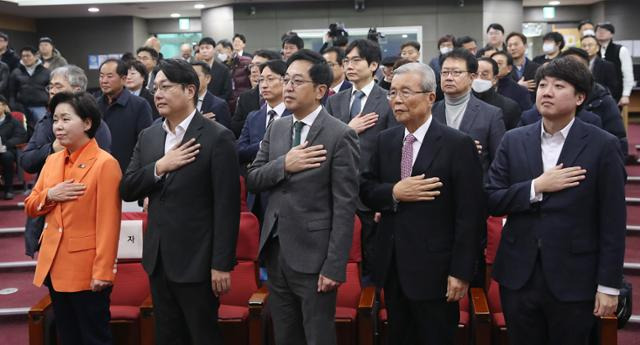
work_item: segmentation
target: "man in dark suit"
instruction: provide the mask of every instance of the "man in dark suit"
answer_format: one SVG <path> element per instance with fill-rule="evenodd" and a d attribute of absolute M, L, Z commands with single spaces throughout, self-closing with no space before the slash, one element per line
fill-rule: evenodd
<path fill-rule="evenodd" d="M 508 52 L 495 52 L 491 57 L 499 65 L 498 84 L 498 93 L 504 96 L 512 99 L 518 103 L 522 111 L 530 109 L 533 104 L 529 92 L 527 88 L 518 84 L 511 76 L 513 68 L 513 60 Z"/>
<path fill-rule="evenodd" d="M 233 49 L 233 54 L 237 56 L 241 56 L 248 57 L 250 60 L 253 56 L 251 54 L 245 51 L 244 50 L 246 46 L 246 37 L 242 34 L 236 33 L 233 37 L 232 41 Z"/>
<path fill-rule="evenodd" d="M 329 98 L 326 107 L 328 112 L 355 130 L 358 135 L 361 154 L 360 165 L 360 172 L 368 165 L 374 151 L 377 134 L 386 129 L 398 125 L 386 97 L 388 93 L 375 83 L 374 75 L 378 68 L 381 60 L 381 51 L 378 44 L 369 40 L 360 39 L 351 42 L 347 47 L 344 62 L 348 79 L 353 83 L 353 87 L 340 92 Z M 365 206 L 362 202 L 358 202 L 357 213 L 362 223 L 363 276 L 367 276 L 371 274 L 374 255 L 374 240 L 376 225 L 375 213 Z"/>
<path fill-rule="evenodd" d="M 624 186 L 626 176 L 617 138 L 604 131 L 575 118 L 576 111 L 583 103 L 591 87 L 592 78 L 587 67 L 576 60 L 564 57 L 555 59 L 538 71 L 537 107 L 542 112 L 542 121 L 508 132 L 502 142 L 490 171 L 489 183 L 487 189 L 490 214 L 508 216 L 494 265 L 493 276 L 500 284 L 500 292 L 510 343 L 515 345 L 542 344 L 586 344 L 596 317 L 611 315 L 616 309 L 622 278 L 626 220 Z"/>
<path fill-rule="evenodd" d="M 231 122 L 231 129 L 238 138 L 249 113 L 259 109 L 264 103 L 259 93 L 258 80 L 261 74 L 259 66 L 268 60 L 281 59 L 280 53 L 269 50 L 257 50 L 254 54 L 250 67 L 250 78 L 252 85 L 252 89 L 246 91 L 239 96 L 236 103 L 236 107 Z"/>
<path fill-rule="evenodd" d="M 352 83 L 346 79 L 344 70 L 343 61 L 345 57 L 345 53 L 344 49 L 336 47 L 329 47 L 324 51 L 323 56 L 332 69 L 333 80 L 327 94 L 329 97 L 340 92 L 341 91 L 346 90 L 352 87 Z"/>
<path fill-rule="evenodd" d="M 154 305 L 156 340 L 159 344 L 223 344 L 217 324 L 219 297 L 231 288 L 230 273 L 235 264 L 235 251 L 239 225 L 240 191 L 233 134 L 216 122 L 207 120 L 196 109 L 199 79 L 191 65 L 180 58 L 163 61 L 156 77 L 156 104 L 165 121 L 142 132 L 135 149 L 131 163 L 121 183 L 120 192 L 124 200 L 133 201 L 148 197 L 148 231 L 144 234 L 143 265 L 149 277 Z"/>
<path fill-rule="evenodd" d="M 505 132 L 502 110 L 477 99 L 471 92 L 471 85 L 478 68 L 478 63 L 476 58 L 466 50 L 458 48 L 444 55 L 442 64 L 441 77 L 441 86 L 444 93 L 445 99 L 434 104 L 432 112 L 435 120 L 450 127 L 460 130 L 473 138 L 477 146 L 481 162 L 485 175 L 495 155 L 496 150 Z"/>
<path fill-rule="evenodd" d="M 503 113 L 503 119 L 505 126 L 505 130 L 509 130 L 516 127 L 520 119 L 522 112 L 518 104 L 511 99 L 498 94 L 495 88 L 498 80 L 498 72 L 499 68 L 496 62 L 492 58 L 483 57 L 478 59 L 478 69 L 477 78 L 473 80 L 472 85 L 473 95 L 485 102 L 501 109 Z"/>
<path fill-rule="evenodd" d="M 518 84 L 524 87 L 529 91 L 531 102 L 535 102 L 535 74 L 540 65 L 528 59 L 526 55 L 527 43 L 527 37 L 519 32 L 512 32 L 507 37 L 506 41 L 507 45 L 507 49 L 513 60 L 513 66 L 511 76 Z"/>
<path fill-rule="evenodd" d="M 111 153 L 118 161 L 123 172 L 127 169 L 135 146 L 141 131 L 151 125 L 152 121 L 151 107 L 144 99 L 134 96 L 123 87 L 128 72 L 125 64 L 122 60 L 108 59 L 100 66 L 99 80 L 102 96 L 96 100 L 104 120 L 109 127 L 112 139 Z"/>
<path fill-rule="evenodd" d="M 241 173 L 246 172 L 245 167 L 252 163 L 258 152 L 267 127 L 274 121 L 285 116 L 291 115 L 291 111 L 287 110 L 283 101 L 283 79 L 287 68 L 286 63 L 280 59 L 266 61 L 260 67 L 262 74 L 259 83 L 259 87 L 266 104 L 258 110 L 250 113 L 239 137 L 236 142 L 236 147 L 241 168 Z M 266 195 L 260 194 L 248 193 L 247 198 L 247 207 L 262 220 L 266 204 Z"/>
<path fill-rule="evenodd" d="M 306 49 L 294 53 L 287 62 L 288 67 L 284 80 L 284 98 L 286 106 L 294 115 L 276 120 L 268 127 L 256 158 L 249 170 L 247 181 L 248 189 L 255 193 L 269 191 L 269 198 L 260 239 L 260 257 L 265 262 L 268 276 L 269 304 L 274 326 L 275 342 L 280 344 L 336 345 L 336 334 L 334 320 L 338 285 L 346 280 L 346 265 L 351 245 L 358 186 L 359 149 L 356 132 L 326 112 L 320 102 L 332 80 L 331 70 L 320 54 Z"/>
<path fill-rule="evenodd" d="M 597 82 L 608 88 L 611 94 L 622 94 L 622 86 L 616 78 L 616 66 L 612 62 L 605 60 L 600 57 L 600 45 L 594 35 L 588 35 L 581 38 L 581 47 L 587 54 L 587 60 L 595 82 Z M 572 47 L 571 49 L 577 49 Z"/>
<path fill-rule="evenodd" d="M 538 110 L 536 106 L 535 106 L 530 109 L 524 112 L 523 113 L 517 126 L 517 127 L 521 127 L 533 124 L 541 120 L 542 116 Z M 586 123 L 593 125 L 599 128 L 602 128 L 602 122 L 601 118 L 597 115 L 583 108 L 576 112 L 575 117 L 581 120 Z"/>
<path fill-rule="evenodd" d="M 231 71 L 223 64 L 215 59 L 215 50 L 216 42 L 210 37 L 203 37 L 200 41 L 198 45 L 201 59 L 210 66 L 212 78 L 207 87 L 212 94 L 225 100 L 230 99 L 232 92 Z"/>
<path fill-rule="evenodd" d="M 411 63 L 395 69 L 389 94 L 395 117 L 402 125 L 385 130 L 378 135 L 371 161 L 363 174 L 360 195 L 365 204 L 375 211 L 383 212 L 376 236 L 376 251 L 374 271 L 374 280 L 378 286 L 383 287 L 389 315 L 390 338 L 396 344 L 407 345 L 452 344 L 459 319 L 458 301 L 465 296 L 474 273 L 477 254 L 479 234 L 484 222 L 484 193 L 482 187 L 482 172 L 473 140 L 468 136 L 434 120 L 431 115 L 431 107 L 435 99 L 435 77 L 430 67 L 417 63 Z M 444 70 L 451 68 L 444 64 Z"/>
<path fill-rule="evenodd" d="M 199 78 L 200 86 L 198 92 L 198 99 L 196 109 L 205 117 L 218 122 L 229 129 L 230 126 L 231 116 L 228 104 L 222 99 L 214 95 L 206 89 L 212 77 L 211 74 L 211 70 L 207 64 L 201 61 L 196 62 L 192 62 L 191 64 Z"/>

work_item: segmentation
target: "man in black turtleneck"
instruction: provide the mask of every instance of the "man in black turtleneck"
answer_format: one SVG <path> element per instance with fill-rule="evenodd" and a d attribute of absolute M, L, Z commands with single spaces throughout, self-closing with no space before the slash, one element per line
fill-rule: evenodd
<path fill-rule="evenodd" d="M 501 109 L 503 113 L 503 119 L 506 131 L 516 127 L 520 119 L 522 113 L 518 103 L 497 93 L 495 88 L 498 80 L 497 76 L 499 68 L 496 62 L 492 58 L 483 57 L 478 59 L 478 72 L 477 78 L 473 80 L 472 85 L 473 95 L 485 102 Z"/>

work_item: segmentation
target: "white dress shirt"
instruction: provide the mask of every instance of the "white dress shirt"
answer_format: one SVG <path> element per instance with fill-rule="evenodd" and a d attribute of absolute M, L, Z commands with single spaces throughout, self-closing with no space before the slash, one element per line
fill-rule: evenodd
<path fill-rule="evenodd" d="M 619 53 L 619 58 L 621 62 L 622 82 L 622 88 L 623 86 L 622 95 L 624 97 L 629 97 L 631 93 L 632 89 L 635 85 L 635 82 L 633 70 L 633 61 L 628 49 L 624 46 L 621 46 Z M 605 45 L 602 45 L 600 50 L 601 56 L 604 60 L 606 50 L 609 44 Z"/>
<path fill-rule="evenodd" d="M 335 92 L 333 93 L 336 93 L 340 92 L 340 89 L 344 83 L 345 80 L 343 79 L 341 82 L 334 87 L 330 88 Z"/>
<path fill-rule="evenodd" d="M 140 96 L 140 95 L 142 88 L 139 89 L 134 91 L 133 90 L 129 90 L 131 94 L 136 96 Z"/>
<path fill-rule="evenodd" d="M 541 147 L 543 170 L 545 172 L 556 166 L 565 142 L 571 128 L 575 121 L 575 117 L 569 124 L 559 131 L 553 134 L 548 133 L 544 128 L 544 124 L 541 125 Z M 530 202 L 533 203 L 542 201 L 543 197 L 543 193 L 536 193 L 535 190 L 533 181 L 532 179 L 530 190 Z M 597 291 L 609 295 L 619 295 L 619 290 L 614 288 L 598 285 Z"/>
<path fill-rule="evenodd" d="M 304 125 L 301 131 L 300 144 L 301 142 L 301 144 L 305 142 L 310 129 L 322 108 L 321 104 L 311 113 L 305 117 L 301 120 L 298 119 L 295 115 L 295 113 L 292 117 L 292 122 L 295 123 L 296 121 L 300 121 L 304 123 Z M 295 134 L 296 133 L 292 133 L 292 139 Z"/>
<path fill-rule="evenodd" d="M 187 129 L 195 114 L 197 110 L 194 110 L 191 114 L 175 127 L 174 131 L 172 132 L 169 127 L 166 118 L 162 123 L 162 127 L 167 134 L 165 139 L 164 148 L 164 152 L 165 154 L 170 150 L 176 145 L 182 142 Z M 154 174 L 157 180 L 163 176 L 157 174 L 157 165 L 154 170 Z"/>
<path fill-rule="evenodd" d="M 365 96 L 361 98 L 361 108 L 359 112 L 358 111 L 359 115 L 361 113 L 372 90 L 375 84 L 375 80 L 372 80 L 370 83 L 365 86 L 360 90 L 356 88 L 355 84 L 353 85 L 349 108 L 350 109 L 355 98 L 353 94 L 357 91 L 362 91 L 365 95 Z"/>
<path fill-rule="evenodd" d="M 207 92 L 207 90 L 206 90 L 200 95 L 198 95 L 196 110 L 201 111 L 202 105 Z"/>
<path fill-rule="evenodd" d="M 276 114 L 273 120 L 274 121 L 280 118 L 286 109 L 284 103 L 282 102 L 273 108 L 267 103 L 266 104 L 266 115 L 267 113 L 265 120 L 265 128 L 268 126 L 269 122 L 269 113 L 272 109 L 273 110 L 277 113 Z"/>
<path fill-rule="evenodd" d="M 428 120 L 414 131 L 412 134 L 416 139 L 412 144 L 412 149 L 413 153 L 412 160 L 412 168 L 415 163 L 420 150 L 421 146 L 424 141 L 424 139 L 432 121 L 433 117 L 429 116 Z M 405 139 L 410 133 L 405 127 L 403 139 L 403 145 Z"/>

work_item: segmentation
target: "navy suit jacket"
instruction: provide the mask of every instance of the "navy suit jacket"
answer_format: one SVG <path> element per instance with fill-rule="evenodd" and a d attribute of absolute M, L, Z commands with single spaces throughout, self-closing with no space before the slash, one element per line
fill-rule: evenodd
<path fill-rule="evenodd" d="M 236 147 L 239 159 L 239 164 L 244 165 L 249 164 L 253 162 L 259 149 L 259 145 L 263 138 L 266 131 L 267 113 L 267 107 L 265 103 L 260 109 L 250 112 L 242 129 L 240 136 L 236 141 Z M 284 117 L 292 114 L 286 108 L 282 115 Z"/>
<path fill-rule="evenodd" d="M 541 119 L 541 115 L 535 106 L 530 109 L 522 113 L 520 120 L 517 126 L 518 127 L 526 126 L 535 123 Z M 597 115 L 589 111 L 583 109 L 577 112 L 576 117 L 577 118 L 587 123 L 589 123 L 597 127 L 602 128 L 602 122 L 601 118 Z"/>
<path fill-rule="evenodd" d="M 504 96 L 512 99 L 518 103 L 522 111 L 525 111 L 531 108 L 533 105 L 529 91 L 524 87 L 521 86 L 509 76 L 507 76 L 498 80 L 498 93 Z"/>
<path fill-rule="evenodd" d="M 215 120 L 230 130 L 231 120 L 231 116 L 229 107 L 226 101 L 221 98 L 216 96 L 209 91 L 207 91 L 203 100 L 202 105 L 200 111 L 201 114 L 205 114 L 211 112 L 216 115 Z"/>
<path fill-rule="evenodd" d="M 530 190 L 532 181 L 543 173 L 541 146 L 541 121 L 509 131 L 505 135 L 489 173 L 489 182 L 487 187 L 489 212 L 493 215 L 508 215 L 493 268 L 493 276 L 503 286 L 513 290 L 521 289 L 532 275 L 539 254 L 547 285 L 554 296 L 562 302 L 590 301 L 594 299 L 598 285 L 620 289 L 622 280 L 626 224 L 625 192 L 624 187 L 626 176 L 618 139 L 605 131 L 576 119 L 568 134 L 557 163 L 566 167 L 579 166 L 587 170 L 586 179 L 580 182 L 579 186 L 552 193 L 544 193 L 541 202 L 530 203 Z"/>

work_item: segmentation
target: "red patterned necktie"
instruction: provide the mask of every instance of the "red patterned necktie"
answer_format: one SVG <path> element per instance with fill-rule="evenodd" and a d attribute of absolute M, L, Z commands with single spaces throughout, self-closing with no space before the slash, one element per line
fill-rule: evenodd
<path fill-rule="evenodd" d="M 402 149 L 401 168 L 401 180 L 411 176 L 413 157 L 413 144 L 416 140 L 415 136 L 411 133 L 406 136 L 404 140 L 404 144 Z"/>

